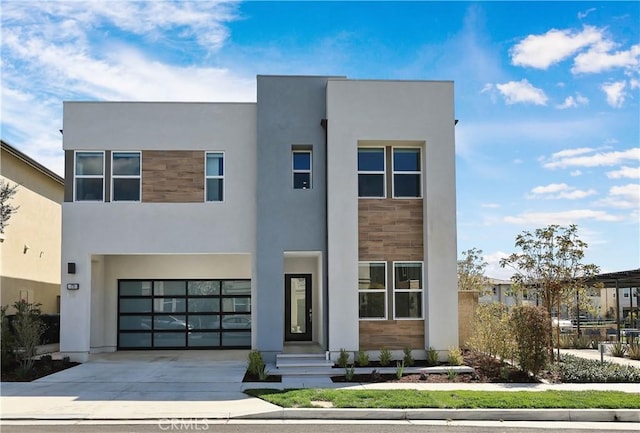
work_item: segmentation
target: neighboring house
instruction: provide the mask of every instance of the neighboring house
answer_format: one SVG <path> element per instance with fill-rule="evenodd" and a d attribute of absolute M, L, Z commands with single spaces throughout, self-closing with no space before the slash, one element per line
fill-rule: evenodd
<path fill-rule="evenodd" d="M 16 192 L 8 203 L 19 208 L 11 217 L 0 241 L 0 304 L 5 305 L 12 305 L 15 301 L 22 300 L 41 304 L 42 313 L 59 313 L 61 242 L 61 205 L 64 193 L 64 181 L 61 177 L 7 143 L 1 140 L 0 165 L 0 179 L 12 185 L 18 185 Z M 7 313 L 11 314 L 14 310 L 10 308 Z"/>
<path fill-rule="evenodd" d="M 457 324 L 454 99 L 452 81 L 353 81 L 343 77 L 257 76 L 257 103 L 65 102 L 63 134 L 67 178 L 63 211 L 61 351 L 82 362 L 95 352 L 137 349 L 255 348 L 270 362 L 288 345 L 317 346 L 335 358 L 342 347 L 350 351 L 413 348 L 420 357 L 430 345 L 446 356 L 447 348 L 458 345 Z"/>
<path fill-rule="evenodd" d="M 516 305 L 516 299 L 514 295 L 511 291 L 511 281 L 492 278 L 488 277 L 486 280 L 485 291 L 479 298 L 479 303 L 491 303 L 495 302 L 502 303 L 509 307 Z"/>

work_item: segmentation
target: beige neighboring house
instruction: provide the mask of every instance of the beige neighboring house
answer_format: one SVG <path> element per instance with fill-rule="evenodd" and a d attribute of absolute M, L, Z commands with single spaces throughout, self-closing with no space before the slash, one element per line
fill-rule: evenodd
<path fill-rule="evenodd" d="M 20 207 L 9 220 L 4 233 L 0 235 L 0 304 L 11 305 L 16 301 L 21 299 L 42 304 L 41 308 L 43 313 L 60 313 L 61 215 L 61 205 L 64 195 L 64 179 L 4 141 L 1 141 L 0 166 L 0 179 L 11 184 L 19 184 L 18 189 L 9 203 Z"/>

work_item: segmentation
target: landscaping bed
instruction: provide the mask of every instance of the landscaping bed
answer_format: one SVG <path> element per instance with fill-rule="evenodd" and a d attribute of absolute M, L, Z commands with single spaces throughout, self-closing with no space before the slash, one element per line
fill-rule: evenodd
<path fill-rule="evenodd" d="M 372 373 L 364 374 L 356 374 L 348 381 L 345 374 L 332 376 L 333 382 L 386 383 L 443 383 L 447 382 L 462 383 L 539 383 L 544 381 L 551 383 L 640 383 L 640 369 L 634 367 L 584 359 L 569 355 L 562 355 L 561 360 L 550 364 L 535 377 L 507 363 L 501 363 L 498 359 L 471 351 L 464 351 L 463 355 L 464 359 L 463 365 L 474 368 L 474 373 L 415 374 L 417 373 L 403 374 L 400 379 L 394 374 L 379 374 L 375 372 L 376 366 L 371 366 Z"/>
<path fill-rule="evenodd" d="M 1 376 L 1 382 L 29 382 L 72 367 L 80 364 L 76 362 L 71 362 L 67 359 L 59 360 L 53 360 L 46 356 L 41 359 L 35 361 L 32 368 L 27 371 L 23 371 L 18 363 L 14 363 L 2 369 Z"/>

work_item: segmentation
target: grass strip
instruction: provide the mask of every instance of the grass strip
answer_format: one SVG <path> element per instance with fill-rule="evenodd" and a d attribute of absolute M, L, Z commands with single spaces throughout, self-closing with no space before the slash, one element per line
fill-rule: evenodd
<path fill-rule="evenodd" d="M 432 408 L 471 408 L 530 409 L 593 409 L 597 408 L 608 409 L 640 409 L 640 398 L 637 394 L 609 391 L 495 391 L 488 392 L 480 391 L 429 391 L 407 390 L 355 390 L 309 389 L 280 390 L 266 389 L 254 389 L 244 391 L 248 394 L 285 408 L 314 408 L 312 401 L 320 401 L 331 402 L 334 408 L 374 408 L 405 409 Z"/>

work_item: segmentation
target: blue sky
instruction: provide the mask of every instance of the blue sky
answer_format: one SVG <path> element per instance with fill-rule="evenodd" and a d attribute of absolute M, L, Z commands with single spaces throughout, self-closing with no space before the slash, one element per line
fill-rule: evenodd
<path fill-rule="evenodd" d="M 506 278 L 510 273 L 496 266 L 499 258 L 512 252 L 516 234 L 551 224 L 578 224 L 581 238 L 589 243 L 586 259 L 607 271 L 640 268 L 640 4 L 636 2 L 317 2 L 55 1 L 50 2 L 2 0 L 2 65 L 2 138 L 60 174 L 64 163 L 61 147 L 62 100 L 255 101 L 255 74 L 345 75 L 349 78 L 455 80 L 457 129 L 456 134 L 458 228 L 458 251 L 480 247 L 489 263 L 488 276 Z"/>

